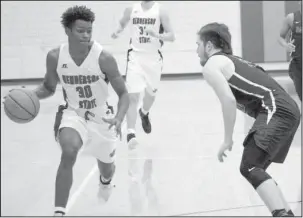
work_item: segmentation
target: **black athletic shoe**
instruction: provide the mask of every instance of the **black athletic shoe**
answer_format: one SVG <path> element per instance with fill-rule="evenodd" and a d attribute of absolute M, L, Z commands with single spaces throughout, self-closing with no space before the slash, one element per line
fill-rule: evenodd
<path fill-rule="evenodd" d="M 280 209 L 282 210 L 276 210 L 272 212 L 272 216 L 275 217 L 293 217 L 293 215 L 291 215 L 284 209 Z"/>
<path fill-rule="evenodd" d="M 291 211 L 293 210 L 289 210 L 287 213 L 292 216 L 295 216 L 293 212 Z"/>
<path fill-rule="evenodd" d="M 148 134 L 151 133 L 151 125 L 148 115 L 149 117 L 149 113 L 148 112 L 145 116 L 143 113 L 141 109 L 139 109 L 139 113 L 141 118 L 143 130 Z"/>

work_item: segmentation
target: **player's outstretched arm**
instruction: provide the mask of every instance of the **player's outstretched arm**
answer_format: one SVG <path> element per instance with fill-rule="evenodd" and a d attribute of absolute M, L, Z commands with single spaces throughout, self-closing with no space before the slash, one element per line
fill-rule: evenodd
<path fill-rule="evenodd" d="M 296 47 L 292 44 L 293 42 L 288 43 L 287 41 L 287 37 L 286 37 L 290 30 L 291 29 L 294 17 L 293 13 L 292 13 L 290 14 L 289 14 L 284 18 L 281 30 L 280 31 L 280 35 L 278 40 L 279 44 L 285 48 L 288 52 L 293 52 L 295 48 Z"/>
<path fill-rule="evenodd" d="M 125 116 L 129 106 L 129 98 L 125 83 L 118 69 L 118 67 L 115 58 L 108 52 L 103 50 L 100 56 L 99 61 L 100 68 L 107 76 L 113 88 L 119 97 L 118 107 L 116 117 L 120 122 L 122 122 Z"/>
<path fill-rule="evenodd" d="M 123 14 L 123 17 L 120 19 L 118 28 L 117 29 L 112 35 L 112 38 L 116 38 L 118 37 L 120 33 L 122 33 L 125 28 L 130 20 L 132 9 L 132 7 L 127 7 L 129 8 L 126 8 Z"/>
<path fill-rule="evenodd" d="M 57 48 L 48 52 L 46 60 L 46 72 L 43 83 L 34 90 L 39 99 L 44 99 L 51 96 L 55 93 L 56 87 L 59 80 L 57 72 L 57 65 L 58 63 L 59 49 Z"/>
<path fill-rule="evenodd" d="M 232 142 L 232 138 L 236 119 L 236 113 L 237 109 L 236 105 L 236 101 L 227 81 L 233 75 L 233 71 L 232 66 L 228 68 L 224 62 L 225 61 L 215 60 L 221 58 L 220 56 L 214 56 L 216 57 L 211 57 L 204 67 L 203 72 L 204 77 L 207 82 L 213 89 L 220 100 L 223 114 L 224 121 L 225 135 L 224 142 Z"/>

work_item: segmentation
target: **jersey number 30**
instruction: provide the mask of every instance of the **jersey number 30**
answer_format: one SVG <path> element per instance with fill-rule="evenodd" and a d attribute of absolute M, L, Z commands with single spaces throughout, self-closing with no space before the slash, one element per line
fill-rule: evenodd
<path fill-rule="evenodd" d="M 88 98 L 92 97 L 92 93 L 91 88 L 89 85 L 87 85 L 83 87 L 80 86 L 76 87 L 76 91 L 79 93 L 79 97 L 82 98 Z"/>

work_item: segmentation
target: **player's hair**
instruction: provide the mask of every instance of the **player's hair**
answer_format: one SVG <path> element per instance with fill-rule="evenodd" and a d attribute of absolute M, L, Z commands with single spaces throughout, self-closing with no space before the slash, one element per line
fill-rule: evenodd
<path fill-rule="evenodd" d="M 61 24 L 65 27 L 71 28 L 72 24 L 77 20 L 82 20 L 93 23 L 95 20 L 95 16 L 94 12 L 90 11 L 92 10 L 90 9 L 85 6 L 74 6 L 69 8 L 62 14 L 61 19 Z"/>
<path fill-rule="evenodd" d="M 228 54 L 232 54 L 231 39 L 231 35 L 228 28 L 225 24 L 221 24 L 214 22 L 215 23 L 210 23 L 204 26 L 200 29 L 198 33 L 200 37 L 200 38 L 206 45 L 206 42 L 210 41 L 217 48 L 221 48 L 222 52 Z"/>

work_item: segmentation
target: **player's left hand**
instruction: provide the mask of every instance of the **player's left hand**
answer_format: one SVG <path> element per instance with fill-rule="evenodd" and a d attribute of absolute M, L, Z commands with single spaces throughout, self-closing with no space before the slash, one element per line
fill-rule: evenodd
<path fill-rule="evenodd" d="M 109 127 L 110 130 L 113 126 L 115 126 L 115 130 L 117 134 L 117 136 L 120 136 L 120 140 L 122 140 L 122 134 L 121 127 L 122 121 L 121 121 L 117 118 L 104 118 L 103 116 L 102 120 L 107 123 L 110 124 Z"/>
<path fill-rule="evenodd" d="M 227 157 L 227 155 L 225 153 L 226 149 L 227 150 L 231 151 L 232 149 L 233 143 L 232 139 L 231 141 L 224 141 L 219 150 L 217 156 L 218 156 L 218 160 L 221 162 L 225 161 L 223 159 L 223 157 Z"/>
<path fill-rule="evenodd" d="M 156 37 L 157 39 L 158 35 L 155 31 L 154 31 L 150 29 L 145 29 L 145 33 L 150 36 L 152 37 Z"/>

